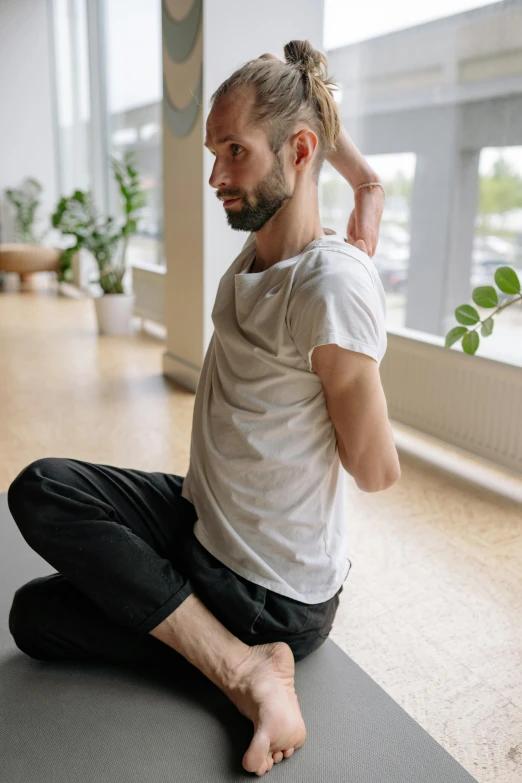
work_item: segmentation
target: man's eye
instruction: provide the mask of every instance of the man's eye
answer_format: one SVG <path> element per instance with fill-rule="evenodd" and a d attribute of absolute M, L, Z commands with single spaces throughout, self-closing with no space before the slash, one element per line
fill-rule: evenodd
<path fill-rule="evenodd" d="M 235 144 L 233 144 L 231 145 L 233 152 L 234 156 L 237 155 L 242 149 L 239 145 Z M 236 152 L 237 149 L 239 152 Z"/>

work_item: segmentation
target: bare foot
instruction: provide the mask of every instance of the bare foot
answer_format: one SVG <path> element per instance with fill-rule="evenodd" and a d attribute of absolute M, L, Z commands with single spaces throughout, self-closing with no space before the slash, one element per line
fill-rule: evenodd
<path fill-rule="evenodd" d="M 254 735 L 252 741 L 243 758 L 243 766 L 247 771 L 256 773 L 259 777 L 272 768 L 273 764 L 291 756 L 295 750 L 304 744 L 306 737 L 306 729 L 298 702 L 294 687 L 295 662 L 291 648 L 284 641 L 250 647 L 246 657 L 235 670 L 234 685 L 227 689 L 227 695 L 241 713 L 254 722 Z"/>

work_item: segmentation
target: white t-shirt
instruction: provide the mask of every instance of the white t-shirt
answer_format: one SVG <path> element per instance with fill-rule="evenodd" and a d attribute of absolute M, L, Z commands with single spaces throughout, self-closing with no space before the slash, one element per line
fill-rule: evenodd
<path fill-rule="evenodd" d="M 238 257 L 221 278 L 212 314 L 214 329 L 196 389 L 189 468 L 181 495 L 193 503 L 198 516 L 193 533 L 204 548 L 240 576 L 277 593 L 312 605 L 334 597 L 345 580 L 351 565 L 348 555 L 349 507 L 347 501 L 348 476 L 340 462 L 334 426 L 328 414 L 322 383 L 310 364 L 314 346 L 330 343 L 370 356 L 380 364 L 387 348 L 385 292 L 371 258 L 336 235 L 327 235 L 311 242 L 301 253 L 254 274 L 248 271 L 255 255 L 255 234 L 251 234 Z"/>

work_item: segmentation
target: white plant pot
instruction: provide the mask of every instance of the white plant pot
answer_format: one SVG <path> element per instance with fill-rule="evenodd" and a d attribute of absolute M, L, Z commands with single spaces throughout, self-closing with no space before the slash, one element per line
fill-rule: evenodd
<path fill-rule="evenodd" d="M 132 317 L 134 310 L 135 300 L 136 294 L 105 294 L 99 297 L 94 298 L 95 307 L 99 330 L 99 334 L 114 335 L 121 335 L 130 334 L 132 330 Z"/>

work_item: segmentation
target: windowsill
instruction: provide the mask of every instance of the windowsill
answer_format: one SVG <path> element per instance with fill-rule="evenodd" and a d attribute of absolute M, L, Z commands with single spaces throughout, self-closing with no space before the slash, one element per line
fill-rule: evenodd
<path fill-rule="evenodd" d="M 448 349 L 445 348 L 445 337 L 440 336 L 404 327 L 395 327 L 391 328 L 387 328 L 387 334 L 395 335 L 406 339 L 413 340 L 437 346 L 443 349 L 465 354 L 465 353 L 458 342 Z M 479 359 L 492 361 L 511 366 L 522 367 L 522 360 L 515 356 L 489 356 L 481 354 L 482 342 L 477 352 L 473 356 Z"/>
<path fill-rule="evenodd" d="M 453 480 L 461 481 L 467 485 L 474 485 L 522 504 L 522 478 L 516 474 L 485 460 L 476 457 L 463 450 L 420 432 L 413 428 L 396 421 L 390 420 L 394 436 L 395 443 L 399 456 L 412 457 L 421 461 L 440 472 L 450 475 Z"/>

